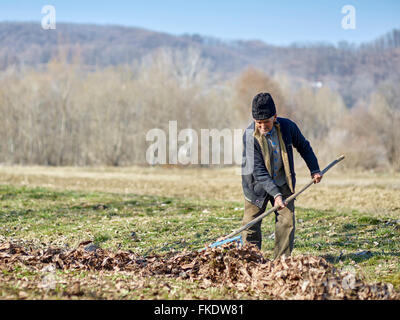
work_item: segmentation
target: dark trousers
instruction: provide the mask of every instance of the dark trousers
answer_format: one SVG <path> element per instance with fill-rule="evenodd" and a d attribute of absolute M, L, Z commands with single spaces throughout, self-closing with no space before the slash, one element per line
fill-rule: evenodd
<path fill-rule="evenodd" d="M 295 212 L 294 201 L 291 201 L 285 208 L 279 211 L 275 211 L 275 237 L 274 260 L 284 254 L 289 257 L 293 249 L 295 228 Z M 243 230 L 242 237 L 244 243 L 251 243 L 256 245 L 261 250 L 262 239 L 261 226 L 262 221 L 260 221 L 251 227 L 244 231 Z M 245 225 L 260 215 L 265 212 L 269 200 L 265 201 L 261 209 L 245 199 L 245 204 L 243 221 L 243 225 Z M 279 188 L 284 200 L 292 194 L 287 184 L 286 184 Z M 270 202 L 273 207 L 274 203 L 273 198 Z"/>

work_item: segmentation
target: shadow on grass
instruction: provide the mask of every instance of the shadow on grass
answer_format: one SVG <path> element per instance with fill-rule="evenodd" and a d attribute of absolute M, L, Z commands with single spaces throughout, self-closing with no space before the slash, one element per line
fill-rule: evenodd
<path fill-rule="evenodd" d="M 376 259 L 388 257 L 398 257 L 400 256 L 399 252 L 390 251 L 388 252 L 375 250 L 369 251 L 371 250 L 363 250 L 365 251 L 351 252 L 353 253 L 342 254 L 342 253 L 338 255 L 326 254 L 320 256 L 324 258 L 324 259 L 331 263 L 338 263 L 339 261 L 343 261 L 343 262 L 347 261 L 352 260 L 358 263 L 372 259 Z"/>

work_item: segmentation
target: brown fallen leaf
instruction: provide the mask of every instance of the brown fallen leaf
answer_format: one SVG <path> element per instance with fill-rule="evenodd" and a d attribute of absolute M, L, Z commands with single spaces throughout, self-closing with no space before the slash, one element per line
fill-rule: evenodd
<path fill-rule="evenodd" d="M 76 281 L 72 286 L 72 287 L 67 290 L 67 294 L 70 295 L 81 296 L 85 293 L 81 290 L 80 283 L 80 282 Z"/>
<path fill-rule="evenodd" d="M 10 249 L 11 244 L 9 242 L 5 242 L 5 243 L 0 244 L 0 250 L 5 250 Z"/>
<path fill-rule="evenodd" d="M 79 243 L 78 247 L 83 246 L 84 246 L 93 242 L 92 240 L 87 240 L 85 241 L 84 241 L 80 243 Z"/>

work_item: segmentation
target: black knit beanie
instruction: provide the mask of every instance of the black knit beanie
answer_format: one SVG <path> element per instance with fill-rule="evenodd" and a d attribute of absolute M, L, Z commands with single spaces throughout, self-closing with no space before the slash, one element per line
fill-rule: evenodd
<path fill-rule="evenodd" d="M 276 114 L 276 110 L 274 102 L 271 95 L 268 93 L 258 93 L 254 98 L 252 104 L 252 115 L 254 120 L 264 120 L 270 118 Z"/>

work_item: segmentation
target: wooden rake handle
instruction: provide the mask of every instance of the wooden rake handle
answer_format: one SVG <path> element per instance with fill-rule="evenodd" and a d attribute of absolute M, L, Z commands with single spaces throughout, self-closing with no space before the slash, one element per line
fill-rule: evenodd
<path fill-rule="evenodd" d="M 235 236 L 243 231 L 247 229 L 267 216 L 273 212 L 279 209 L 279 208 L 278 204 L 272 208 L 254 219 L 252 221 L 226 236 L 221 239 L 222 240 L 230 238 Z M 313 184 L 314 184 L 314 179 L 311 179 L 311 181 L 305 185 L 302 189 L 289 197 L 285 200 L 286 205 L 287 204 L 294 200 L 294 199 L 302 193 Z M 323 176 L 327 171 L 345 158 L 345 157 L 346 156 L 342 155 L 340 157 L 333 161 L 325 168 L 320 172 Z"/>

